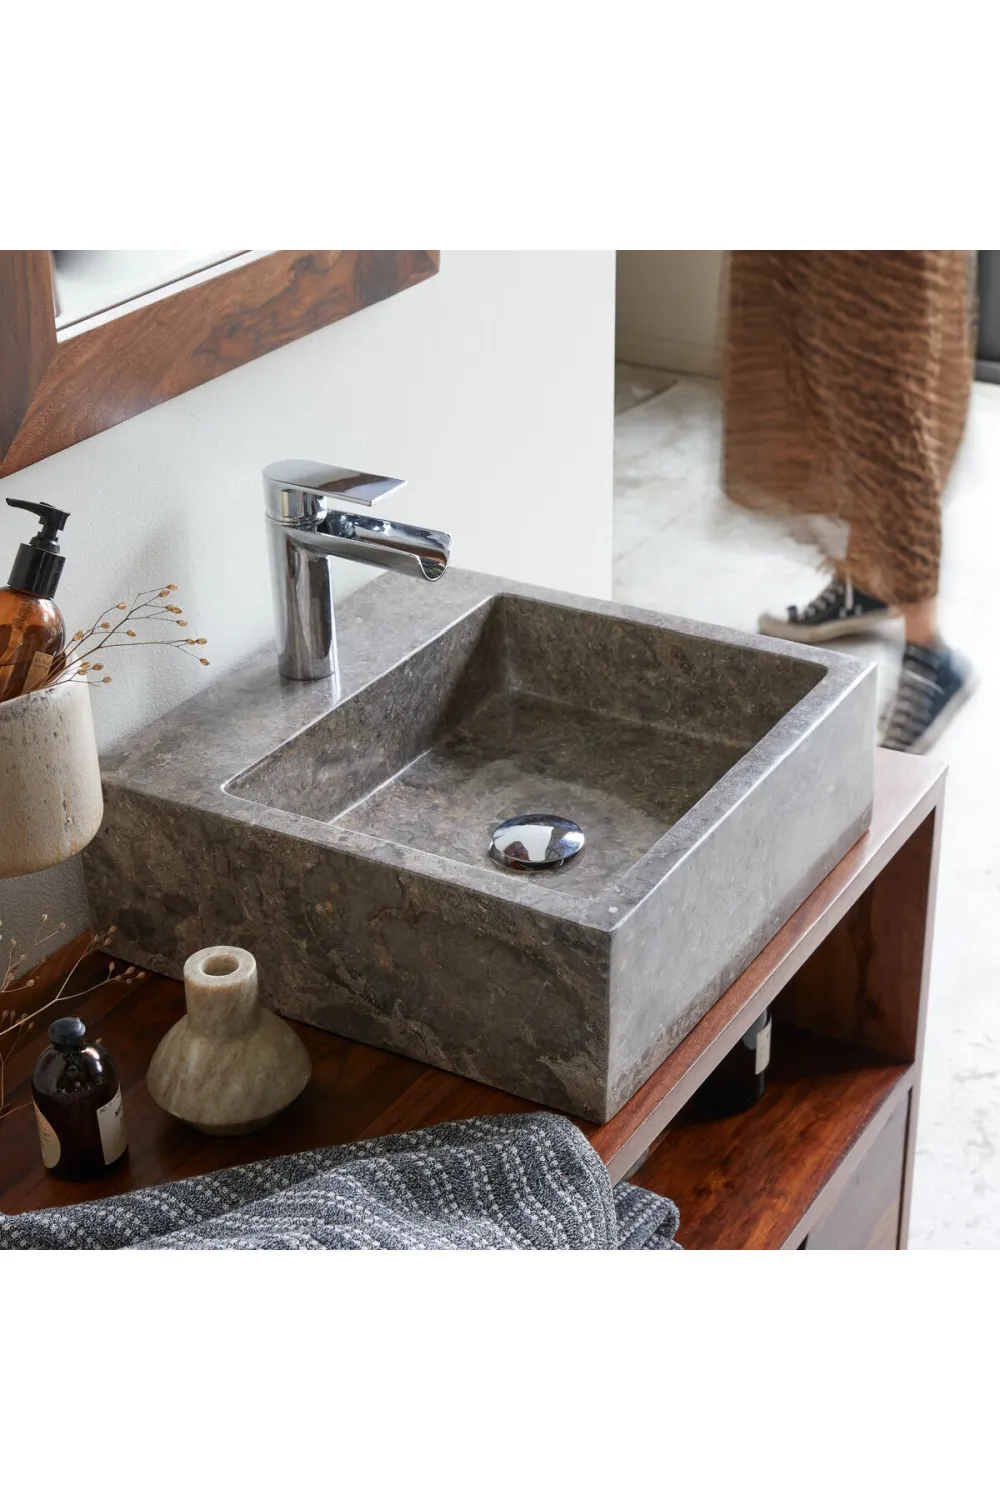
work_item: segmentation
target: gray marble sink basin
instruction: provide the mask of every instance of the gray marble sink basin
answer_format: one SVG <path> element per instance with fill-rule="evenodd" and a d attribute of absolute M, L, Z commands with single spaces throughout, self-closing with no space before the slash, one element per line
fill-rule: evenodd
<path fill-rule="evenodd" d="M 875 670 L 843 656 L 451 569 L 433 589 L 399 577 L 381 577 L 339 608 L 343 696 L 334 703 L 330 683 L 284 683 L 266 652 L 119 747 L 103 764 L 106 820 L 84 859 L 97 924 L 116 923 L 119 955 L 177 975 L 189 952 L 218 941 L 251 948 L 257 955 L 264 997 L 280 1012 L 595 1120 L 608 1119 L 666 1056 L 868 825 L 874 785 Z M 525 812 L 559 813 L 584 827 L 586 850 L 561 870 L 519 875 L 500 868 L 488 857 L 490 834 L 499 822 Z"/>

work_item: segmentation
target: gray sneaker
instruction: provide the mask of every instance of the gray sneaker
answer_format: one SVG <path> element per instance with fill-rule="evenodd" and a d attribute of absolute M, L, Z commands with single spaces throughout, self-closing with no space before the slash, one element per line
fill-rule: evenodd
<path fill-rule="evenodd" d="M 818 644 L 844 636 L 866 633 L 897 616 L 897 611 L 880 600 L 855 589 L 849 579 L 834 578 L 817 597 L 801 610 L 793 606 L 789 607 L 784 618 L 765 613 L 758 621 L 757 630 L 762 634 L 798 642 Z"/>

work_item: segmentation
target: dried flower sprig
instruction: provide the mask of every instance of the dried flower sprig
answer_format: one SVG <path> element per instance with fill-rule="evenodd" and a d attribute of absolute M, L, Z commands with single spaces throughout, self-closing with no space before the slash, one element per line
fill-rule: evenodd
<path fill-rule="evenodd" d="M 139 631 L 150 625 L 172 624 L 182 629 L 189 629 L 184 610 L 170 601 L 177 588 L 177 584 L 171 584 L 138 594 L 132 602 L 120 601 L 102 613 L 87 631 L 79 630 L 73 635 L 66 650 L 54 661 L 49 674 L 38 686 L 44 687 L 68 680 L 84 679 L 91 685 L 111 683 L 111 675 L 98 676 L 104 672 L 104 661 L 96 658 L 108 650 L 132 646 L 167 646 L 194 657 L 205 667 L 210 664 L 208 659 L 189 649 L 208 644 L 205 637 L 142 637 Z"/>
<path fill-rule="evenodd" d="M 110 961 L 105 971 L 84 989 L 74 993 L 67 992 L 73 978 L 82 963 L 109 940 L 116 930 L 114 925 L 103 933 L 92 935 L 61 983 L 53 997 L 33 1011 L 19 1014 L 12 1008 L 0 1011 L 0 1120 L 13 1111 L 6 1101 L 4 1074 L 5 1064 L 15 1049 L 20 1038 L 31 1031 L 37 1018 L 60 1001 L 73 1002 L 83 998 L 110 982 L 129 986 L 145 977 L 145 972 L 132 964 L 118 973 L 115 961 Z M 65 922 L 52 929 L 47 929 L 48 915 L 43 913 L 36 937 L 26 951 L 18 953 L 18 944 L 13 938 L 8 941 L 3 979 L 0 983 L 0 994 L 8 997 L 34 987 L 35 981 L 31 976 L 21 984 L 13 984 L 15 971 L 28 957 L 31 949 L 39 947 L 65 928 Z"/>

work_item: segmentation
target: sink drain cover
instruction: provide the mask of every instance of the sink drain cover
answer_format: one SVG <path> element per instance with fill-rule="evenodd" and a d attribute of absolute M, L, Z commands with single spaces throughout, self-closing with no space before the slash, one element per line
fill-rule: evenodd
<path fill-rule="evenodd" d="M 504 868 L 516 871 L 527 871 L 558 868 L 580 853 L 585 843 L 584 831 L 574 822 L 559 815 L 532 813 L 508 819 L 494 829 L 489 848 L 490 856 Z"/>

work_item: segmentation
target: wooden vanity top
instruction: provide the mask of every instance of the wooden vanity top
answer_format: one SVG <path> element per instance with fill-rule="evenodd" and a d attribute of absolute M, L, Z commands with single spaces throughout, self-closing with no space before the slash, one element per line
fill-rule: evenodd
<path fill-rule="evenodd" d="M 480 1115 L 533 1110 L 539 1106 L 452 1074 L 303 1025 L 296 1026 L 313 1059 L 313 1076 L 304 1094 L 270 1126 L 246 1137 L 209 1138 L 168 1117 L 150 1100 L 143 1078 L 159 1038 L 183 1014 L 183 986 L 152 974 L 135 985 L 106 984 L 81 1002 L 49 1011 L 6 1065 L 8 1097 L 17 1108 L 0 1122 L 0 1212 L 20 1212 L 109 1195 L 261 1158 L 387 1134 Z M 616 1180 L 628 1174 L 750 1023 L 778 994 L 937 807 L 942 797 L 944 772 L 937 764 L 879 751 L 873 825 L 689 1035 L 616 1116 L 604 1125 L 579 1122 Z M 114 1057 L 121 1077 L 130 1147 L 126 1165 L 98 1182 L 71 1185 L 50 1177 L 42 1167 L 27 1081 L 46 1023 L 61 1011 L 79 1014 Z M 911 1077 L 909 1057 L 871 1068 L 869 1083 L 845 1094 L 844 1108 L 856 1109 L 859 1131 Z M 31 995 L 42 1001 L 64 971 L 72 945 L 39 968 Z M 799 1089 L 789 1110 L 798 1139 L 807 1140 L 810 1108 Z M 846 1152 L 859 1132 L 840 1120 L 841 1153 Z M 95 953 L 81 966 L 80 977 L 99 971 L 105 961 Z M 829 1089 L 817 1089 L 815 1109 L 829 1109 Z M 892 1030 L 891 997 L 883 1023 Z M 670 1193 L 671 1184 L 657 1179 L 658 1189 Z"/>

